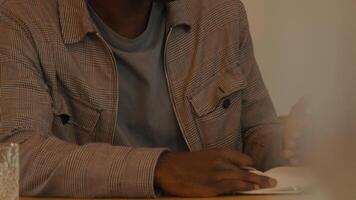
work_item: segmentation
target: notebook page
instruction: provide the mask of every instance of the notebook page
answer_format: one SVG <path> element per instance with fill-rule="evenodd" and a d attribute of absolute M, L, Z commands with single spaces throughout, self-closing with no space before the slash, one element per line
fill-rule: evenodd
<path fill-rule="evenodd" d="M 252 191 L 244 192 L 240 192 L 243 194 L 294 194 L 303 192 L 307 188 L 316 182 L 311 178 L 313 177 L 310 171 L 305 168 L 299 167 L 278 167 L 270 170 L 264 173 L 257 171 L 252 171 L 250 172 L 270 177 L 276 179 L 278 183 L 275 188 L 267 189 L 261 189 Z"/>

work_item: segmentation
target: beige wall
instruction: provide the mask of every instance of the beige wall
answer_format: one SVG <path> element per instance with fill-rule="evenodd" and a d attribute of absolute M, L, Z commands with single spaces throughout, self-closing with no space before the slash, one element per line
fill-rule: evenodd
<path fill-rule="evenodd" d="M 344 76 L 349 76 L 350 79 L 356 78 L 355 65 L 355 61 L 356 53 L 355 48 L 356 0 L 242 0 L 245 4 L 249 16 L 251 31 L 254 39 L 256 56 L 264 77 L 266 83 L 279 114 L 284 114 L 288 113 L 291 106 L 296 102 L 298 98 L 311 91 L 316 92 L 312 89 L 324 89 L 332 91 L 332 88 L 325 88 L 327 84 L 323 84 L 335 78 L 342 80 Z M 341 68 L 348 67 L 349 73 L 341 73 Z"/>

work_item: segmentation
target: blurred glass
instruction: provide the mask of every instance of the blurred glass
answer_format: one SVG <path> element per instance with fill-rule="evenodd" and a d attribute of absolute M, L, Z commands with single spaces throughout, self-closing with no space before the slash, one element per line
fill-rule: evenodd
<path fill-rule="evenodd" d="M 19 198 L 19 146 L 16 144 L 1 144 L 0 142 L 0 200 L 18 200 Z"/>

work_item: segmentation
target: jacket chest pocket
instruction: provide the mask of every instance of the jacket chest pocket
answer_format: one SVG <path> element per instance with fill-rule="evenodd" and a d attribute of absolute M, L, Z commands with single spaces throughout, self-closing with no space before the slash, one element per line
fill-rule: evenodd
<path fill-rule="evenodd" d="M 84 144 L 92 142 L 95 140 L 95 130 L 100 118 L 101 110 L 96 108 L 85 102 L 71 97 L 67 97 L 65 98 L 61 97 L 57 99 L 57 102 L 54 113 L 53 132 L 57 137 L 70 142 L 74 142 L 78 144 Z"/>
<path fill-rule="evenodd" d="M 242 91 L 247 85 L 246 78 L 242 75 L 240 67 L 231 71 L 224 71 L 219 73 L 205 86 L 196 93 L 192 95 L 189 99 L 195 114 L 195 121 L 206 149 L 220 148 L 241 149 L 242 144 L 241 137 L 241 127 L 240 123 L 242 99 Z"/>

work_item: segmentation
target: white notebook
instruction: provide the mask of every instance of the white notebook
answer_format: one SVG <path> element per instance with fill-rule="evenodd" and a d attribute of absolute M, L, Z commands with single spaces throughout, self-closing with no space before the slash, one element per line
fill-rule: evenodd
<path fill-rule="evenodd" d="M 296 194 L 300 193 L 304 191 L 316 183 L 316 181 L 312 173 L 308 169 L 300 167 L 277 167 L 265 172 L 264 173 L 256 170 L 250 170 L 250 172 L 270 177 L 276 179 L 277 183 L 276 187 L 268 189 L 260 189 L 251 191 L 243 192 L 238 192 L 241 194 Z"/>

